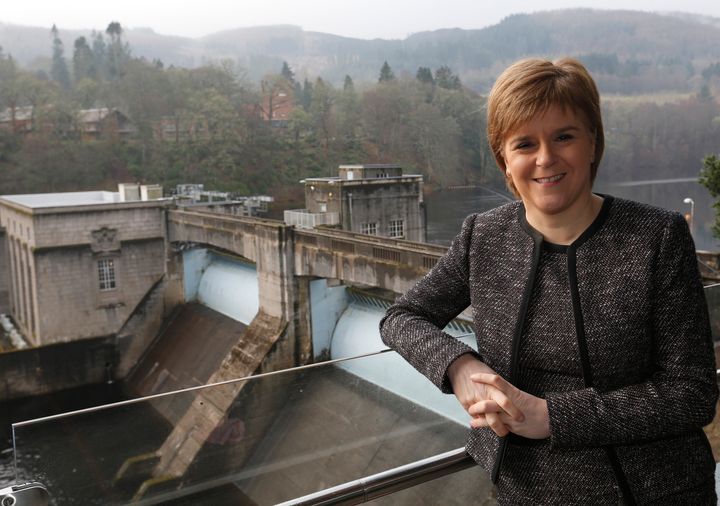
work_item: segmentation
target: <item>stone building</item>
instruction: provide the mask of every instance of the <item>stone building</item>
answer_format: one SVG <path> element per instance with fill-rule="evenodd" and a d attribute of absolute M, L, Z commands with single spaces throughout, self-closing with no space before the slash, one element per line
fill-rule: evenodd
<path fill-rule="evenodd" d="M 402 166 L 391 164 L 365 164 L 363 165 L 340 165 L 337 177 L 311 178 L 304 180 L 306 210 L 286 213 L 286 222 L 301 226 L 330 225 L 339 225 L 344 230 L 417 242 L 426 242 L 426 221 L 422 190 L 423 176 L 403 174 Z"/>
<path fill-rule="evenodd" d="M 33 106 L 19 106 L 21 107 L 8 108 L 0 112 L 0 130 L 18 134 L 27 134 L 33 130 Z"/>
<path fill-rule="evenodd" d="M 75 114 L 74 121 L 68 126 L 61 127 L 66 134 L 76 135 L 83 141 L 97 140 L 102 137 L 108 137 L 122 139 L 128 139 L 137 133 L 137 128 L 127 116 L 117 109 L 103 108 L 94 108 L 92 109 L 81 109 Z M 37 109 L 32 106 L 23 106 L 19 107 L 8 108 L 0 112 L 0 129 L 18 134 L 28 134 L 39 129 L 52 129 L 56 127 L 47 114 L 52 108 L 48 107 Z"/>
<path fill-rule="evenodd" d="M 281 86 L 279 87 L 274 87 L 263 95 L 262 104 L 259 111 L 262 119 L 268 122 L 274 127 L 286 127 L 293 111 L 295 107 L 292 90 L 287 86 Z"/>
<path fill-rule="evenodd" d="M 0 258 L 5 260 L 0 280 L 6 288 L 0 292 L 0 310 L 9 312 L 31 345 L 38 346 L 78 339 L 112 335 L 120 329 L 151 288 L 163 277 L 165 266 L 165 225 L 163 200 L 121 202 L 119 193 L 97 191 L 85 192 L 0 196 L 0 223 L 5 233 L 0 235 Z"/>

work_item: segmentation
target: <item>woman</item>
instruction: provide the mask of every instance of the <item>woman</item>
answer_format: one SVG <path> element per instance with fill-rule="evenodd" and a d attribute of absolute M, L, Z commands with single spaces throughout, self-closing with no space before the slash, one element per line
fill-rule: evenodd
<path fill-rule="evenodd" d="M 467 452 L 490 473 L 502 504 L 715 504 L 714 461 L 702 427 L 712 420 L 718 394 L 707 311 L 689 228 L 680 214 L 592 192 L 592 185 L 605 147 L 598 92 L 587 70 L 576 60 L 545 61 L 534 59 L 516 62 L 499 77 L 488 99 L 488 138 L 497 162 L 519 201 L 467 218 L 449 250 L 432 271 L 390 308 L 381 324 L 382 339 L 445 392 L 454 394 L 472 417 Z M 440 330 L 469 305 L 472 309 L 478 348 L 476 352 Z"/>

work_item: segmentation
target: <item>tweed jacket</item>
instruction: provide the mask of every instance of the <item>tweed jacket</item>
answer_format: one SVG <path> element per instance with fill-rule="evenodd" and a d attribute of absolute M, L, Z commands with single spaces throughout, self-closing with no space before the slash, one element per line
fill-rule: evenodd
<path fill-rule="evenodd" d="M 714 502 L 714 462 L 702 427 L 712 420 L 718 395 L 708 313 L 698 271 L 693 242 L 686 222 L 680 214 L 607 196 L 594 223 L 566 250 L 569 299 L 557 303 L 569 305 L 578 346 L 561 352 L 577 355 L 583 377 L 551 377 L 555 390 L 541 392 L 548 405 L 551 433 L 548 440 L 532 441 L 512 435 L 500 439 L 489 428 L 471 430 L 466 450 L 499 484 L 499 502 L 511 503 L 523 500 L 501 485 L 511 466 L 521 466 L 523 459 L 504 458 L 506 447 L 541 445 L 544 452 L 535 469 L 525 470 L 549 486 L 538 496 L 524 498 L 545 504 L 622 503 L 669 503 L 696 492 L 703 503 Z M 472 311 L 479 358 L 510 382 L 517 384 L 524 328 L 544 238 L 527 223 L 522 202 L 514 202 L 481 214 L 469 215 L 448 251 L 418 284 L 397 300 L 380 323 L 382 339 L 445 393 L 453 393 L 446 372 L 455 358 L 475 351 L 440 330 L 469 305 Z M 552 376 L 559 352 L 551 346 L 531 365 L 540 383 Z M 590 482 L 609 478 L 616 496 L 582 496 L 594 492 Z M 600 462 L 613 472 L 601 476 L 589 461 Z M 579 496 L 561 490 L 568 482 Z M 554 335 L 539 336 L 550 343 Z M 533 385 L 517 385 L 525 390 Z"/>

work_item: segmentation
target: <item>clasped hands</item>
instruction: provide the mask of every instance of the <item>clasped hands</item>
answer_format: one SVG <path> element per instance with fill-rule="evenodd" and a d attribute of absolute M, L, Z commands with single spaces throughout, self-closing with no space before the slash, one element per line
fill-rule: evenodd
<path fill-rule="evenodd" d="M 448 375 L 457 399 L 472 418 L 470 425 L 474 428 L 488 427 L 502 438 L 511 432 L 530 439 L 542 439 L 550 436 L 550 429 L 547 402 L 543 399 L 527 393 L 517 388 L 505 380 L 472 354 L 464 354 L 454 361 L 448 370 Z"/>

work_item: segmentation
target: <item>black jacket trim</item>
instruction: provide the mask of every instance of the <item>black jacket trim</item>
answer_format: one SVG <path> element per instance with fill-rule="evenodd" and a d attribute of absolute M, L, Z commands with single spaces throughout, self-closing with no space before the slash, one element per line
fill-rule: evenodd
<path fill-rule="evenodd" d="M 585 387 L 589 388 L 593 386 L 593 377 L 589 359 L 588 348 L 586 338 L 578 285 L 576 263 L 576 255 L 577 245 L 574 243 L 568 247 L 567 262 L 569 285 L 575 323 L 576 335 L 580 358 L 583 379 Z M 623 497 L 624 503 L 630 506 L 634 506 L 636 503 L 627 479 L 623 471 L 614 448 L 611 446 L 604 446 L 610 464 Z"/>
<path fill-rule="evenodd" d="M 522 202 L 518 209 L 518 219 L 522 229 L 535 240 L 540 237 L 543 249 L 556 252 L 567 253 L 569 246 L 579 247 L 596 233 L 600 229 L 607 219 L 614 198 L 612 196 L 598 193 L 597 195 L 603 198 L 603 202 L 600 210 L 597 216 L 589 226 L 570 246 L 558 244 L 543 240 L 542 236 L 527 220 L 524 206 Z"/>
<path fill-rule="evenodd" d="M 540 260 L 543 238 L 538 232 L 533 230 L 532 236 L 534 241 L 533 254 L 533 259 L 529 274 L 525 287 L 519 311 L 519 317 L 517 321 L 513 338 L 510 371 L 508 381 L 512 383 L 516 376 L 519 365 L 520 347 L 523 328 L 534 286 L 535 279 Z M 501 439 L 500 444 L 491 475 L 491 480 L 493 484 L 497 483 L 500 473 L 501 465 L 507 450 L 508 440 L 512 434 Z M 521 211 L 525 209 L 520 207 Z"/>

